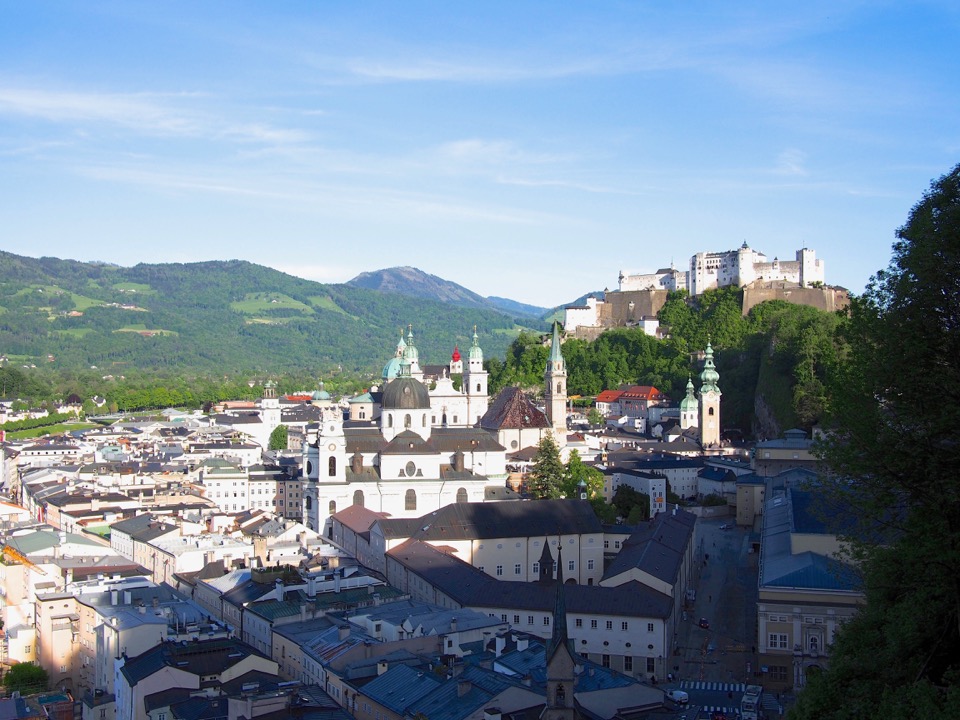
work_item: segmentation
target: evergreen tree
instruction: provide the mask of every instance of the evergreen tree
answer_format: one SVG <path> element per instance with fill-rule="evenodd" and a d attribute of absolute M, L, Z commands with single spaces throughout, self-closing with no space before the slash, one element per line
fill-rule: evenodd
<path fill-rule="evenodd" d="M 532 470 L 528 475 L 527 486 L 531 494 L 538 499 L 557 499 L 562 497 L 561 486 L 565 472 L 565 467 L 561 460 L 558 446 L 552 435 L 547 433 L 539 443 Z"/>
<path fill-rule="evenodd" d="M 826 671 L 811 678 L 790 716 L 796 720 L 887 717 L 924 718 L 960 717 L 960 411 L 960 165 L 938 181 L 912 211 L 905 226 L 898 231 L 890 266 L 875 276 L 863 296 L 853 301 L 849 326 L 849 359 L 836 369 L 832 400 L 835 430 L 822 450 L 835 478 L 830 487 L 834 499 L 854 508 L 861 526 L 856 538 L 856 555 L 862 568 L 866 601 L 864 609 L 837 632 Z"/>
<path fill-rule="evenodd" d="M 14 664 L 9 668 L 3 677 L 3 686 L 11 691 L 18 691 L 22 694 L 33 694 L 47 690 L 49 680 L 47 671 L 38 665 L 28 662 Z"/>

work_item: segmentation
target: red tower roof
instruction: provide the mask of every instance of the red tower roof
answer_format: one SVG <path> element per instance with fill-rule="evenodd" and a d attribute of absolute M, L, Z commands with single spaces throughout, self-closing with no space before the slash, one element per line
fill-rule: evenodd
<path fill-rule="evenodd" d="M 453 362 L 458 362 L 461 360 L 461 356 L 458 347 L 456 345 L 451 358 Z"/>

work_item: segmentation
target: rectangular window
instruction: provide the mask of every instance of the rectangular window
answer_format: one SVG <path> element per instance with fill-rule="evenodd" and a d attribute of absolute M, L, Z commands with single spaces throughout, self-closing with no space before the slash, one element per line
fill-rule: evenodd
<path fill-rule="evenodd" d="M 607 630 L 612 630 L 613 624 L 612 620 L 608 620 L 605 622 L 605 626 Z"/>
<path fill-rule="evenodd" d="M 518 563 L 519 564 L 515 564 L 515 575 L 521 575 L 522 570 L 522 566 Z"/>
<path fill-rule="evenodd" d="M 513 618 L 513 623 L 515 624 L 519 624 L 520 622 L 520 615 L 514 615 Z"/>
<path fill-rule="evenodd" d="M 615 549 L 620 549 L 621 544 L 619 540 L 617 541 L 615 541 L 614 546 Z"/>
<path fill-rule="evenodd" d="M 609 549 L 609 542 L 608 540 L 604 540 L 603 547 L 604 545 L 604 549 Z"/>
<path fill-rule="evenodd" d="M 591 629 L 597 629 L 598 625 L 598 621 L 595 619 L 590 620 L 590 625 Z"/>
<path fill-rule="evenodd" d="M 501 565 L 497 565 L 496 568 L 496 576 L 502 576 L 503 574 L 503 566 Z"/>
<path fill-rule="evenodd" d="M 625 672 L 631 672 L 633 669 L 633 660 L 632 656 L 624 656 L 624 665 L 623 667 Z"/>
<path fill-rule="evenodd" d="M 579 628 L 580 627 L 582 627 L 582 620 L 581 618 L 577 618 L 576 620 L 575 618 L 575 626 Z"/>
<path fill-rule="evenodd" d="M 647 626 L 647 632 L 650 633 L 654 632 L 654 623 L 648 623 Z"/>
<path fill-rule="evenodd" d="M 543 625 L 545 626 L 549 626 L 550 624 L 550 616 L 544 616 L 543 621 Z"/>
<path fill-rule="evenodd" d="M 501 616 L 501 620 L 502 622 L 506 622 L 507 620 L 507 614 L 502 614 Z"/>
<path fill-rule="evenodd" d="M 527 624 L 529 625 L 533 625 L 534 623 L 534 616 L 532 615 L 528 615 L 527 620 Z"/>
<path fill-rule="evenodd" d="M 773 649 L 786 649 L 788 646 L 788 637 L 786 634 L 772 633 L 769 635 L 768 648 Z"/>
<path fill-rule="evenodd" d="M 534 575 L 539 575 L 540 570 L 540 566 L 539 562 L 535 562 L 533 565 L 533 569 L 532 571 Z"/>
<path fill-rule="evenodd" d="M 647 667 L 647 673 L 652 673 L 656 671 L 655 663 L 655 659 L 649 656 L 646 663 Z"/>
<path fill-rule="evenodd" d="M 588 559 L 587 564 L 587 569 L 589 570 L 593 570 L 594 568 L 594 560 L 592 559 Z"/>
<path fill-rule="evenodd" d="M 787 666 L 768 666 L 768 676 L 771 680 L 785 682 L 787 679 Z"/>
<path fill-rule="evenodd" d="M 602 665 L 605 669 L 610 667 L 610 655 L 608 654 L 603 654 L 602 657 Z"/>
<path fill-rule="evenodd" d="M 575 561 L 571 560 L 568 563 L 568 570 L 572 572 L 575 571 Z"/>
<path fill-rule="evenodd" d="M 622 631 L 627 631 L 628 629 L 628 621 L 622 621 L 621 626 Z"/>

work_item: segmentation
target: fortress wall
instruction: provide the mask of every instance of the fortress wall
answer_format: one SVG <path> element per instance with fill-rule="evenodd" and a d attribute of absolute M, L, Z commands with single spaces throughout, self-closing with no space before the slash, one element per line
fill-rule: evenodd
<path fill-rule="evenodd" d="M 845 289 L 829 287 L 819 288 L 802 288 L 788 283 L 777 282 L 773 283 L 759 283 L 743 288 L 743 300 L 742 313 L 746 316 L 753 307 L 765 301 L 772 300 L 781 300 L 794 304 L 810 306 L 824 311 L 831 312 L 846 308 L 849 303 L 849 293 Z"/>

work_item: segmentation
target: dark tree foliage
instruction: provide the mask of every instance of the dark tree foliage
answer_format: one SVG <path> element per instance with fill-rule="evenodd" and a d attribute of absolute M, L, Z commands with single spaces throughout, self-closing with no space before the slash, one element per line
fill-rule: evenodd
<path fill-rule="evenodd" d="M 552 434 L 546 434 L 538 445 L 537 453 L 534 459 L 533 466 L 527 478 L 527 487 L 530 493 L 537 499 L 560 499 L 563 495 L 561 487 L 566 471 L 565 467 L 561 460 L 558 446 Z"/>
<path fill-rule="evenodd" d="M 862 297 L 854 299 L 847 334 L 850 357 L 834 371 L 832 409 L 835 432 L 822 449 L 836 477 L 831 486 L 833 500 L 852 506 L 861 526 L 855 540 L 865 585 L 866 608 L 838 632 L 827 670 L 810 681 L 790 717 L 796 719 L 901 717 L 906 718 L 960 718 L 960 407 L 960 166 L 935 182 L 898 231 L 890 266 L 876 275 Z"/>
<path fill-rule="evenodd" d="M 28 662 L 14 664 L 7 670 L 3 677 L 3 686 L 11 691 L 19 691 L 22 695 L 33 694 L 44 691 L 48 688 L 49 679 L 47 671 L 38 665 Z"/>
<path fill-rule="evenodd" d="M 286 450 L 288 442 L 288 429 L 286 425 L 280 424 L 271 433 L 269 440 L 269 450 Z"/>

